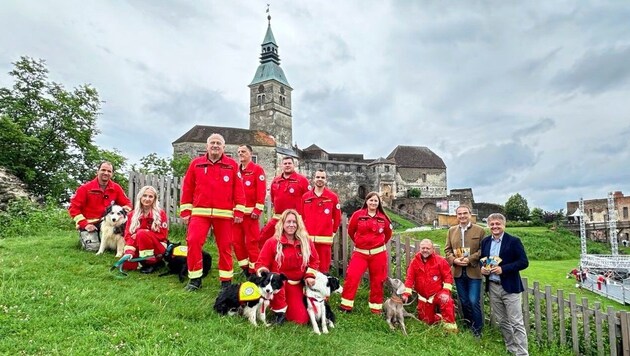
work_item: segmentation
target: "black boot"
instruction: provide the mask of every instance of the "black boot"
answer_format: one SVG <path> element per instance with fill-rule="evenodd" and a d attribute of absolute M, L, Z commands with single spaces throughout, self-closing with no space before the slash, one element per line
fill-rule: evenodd
<path fill-rule="evenodd" d="M 231 285 L 231 282 L 229 281 L 221 281 L 221 285 L 220 288 L 223 289 L 224 289 Z"/>
<path fill-rule="evenodd" d="M 282 325 L 285 321 L 286 320 L 285 316 L 285 312 L 277 312 L 276 311 L 275 316 L 274 324 L 278 325 Z"/>
<path fill-rule="evenodd" d="M 186 285 L 185 290 L 188 291 L 195 291 L 201 288 L 202 284 L 201 282 L 201 278 L 192 278 L 194 279 L 190 279 L 189 283 Z"/>

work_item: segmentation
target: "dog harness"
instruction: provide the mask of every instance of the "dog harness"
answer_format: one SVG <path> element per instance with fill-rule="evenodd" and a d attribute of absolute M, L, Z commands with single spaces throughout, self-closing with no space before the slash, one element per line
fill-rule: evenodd
<path fill-rule="evenodd" d="M 174 248 L 172 255 L 174 257 L 187 257 L 187 253 L 188 251 L 187 246 L 178 246 Z"/>
<path fill-rule="evenodd" d="M 257 285 L 252 282 L 247 281 L 247 282 L 242 283 L 239 289 L 238 298 L 241 303 L 259 300 L 262 296 L 259 289 Z"/>

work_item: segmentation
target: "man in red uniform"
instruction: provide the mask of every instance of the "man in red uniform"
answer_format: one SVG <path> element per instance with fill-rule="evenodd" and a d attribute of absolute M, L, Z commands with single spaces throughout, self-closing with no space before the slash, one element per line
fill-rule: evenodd
<path fill-rule="evenodd" d="M 232 234 L 234 251 L 239 265 L 247 277 L 254 272 L 254 264 L 258 258 L 259 252 L 258 239 L 260 234 L 259 219 L 264 209 L 264 203 L 266 192 L 266 177 L 263 168 L 252 161 L 252 147 L 248 145 L 240 145 L 237 151 L 240 162 L 239 170 L 243 181 L 245 196 L 245 207 L 243 221 L 241 224 L 233 224 Z"/>
<path fill-rule="evenodd" d="M 263 246 L 266 240 L 273 236 L 275 232 L 275 226 L 280 216 L 285 210 L 290 209 L 298 210 L 301 204 L 302 197 L 310 188 L 307 178 L 295 171 L 294 159 L 286 155 L 282 161 L 282 172 L 279 176 L 275 177 L 271 184 L 270 191 L 270 195 L 273 206 L 274 215 L 263 228 L 260 235 L 259 244 L 259 248 Z"/>
<path fill-rule="evenodd" d="M 434 249 L 432 241 L 428 239 L 423 239 L 420 244 L 420 250 L 413 259 L 408 268 L 405 284 L 406 288 L 403 298 L 405 302 L 411 294 L 413 288 L 418 294 L 418 318 L 429 324 L 433 324 L 442 321 L 444 329 L 448 331 L 457 332 L 457 326 L 455 322 L 454 302 L 451 293 L 453 285 L 453 277 L 451 272 L 451 268 L 446 259 L 434 253 Z"/>
<path fill-rule="evenodd" d="M 225 141 L 221 135 L 214 133 L 207 140 L 207 154 L 192 160 L 183 180 L 180 213 L 184 223 L 188 225 L 187 236 L 188 252 L 187 256 L 188 274 L 190 281 L 185 290 L 193 291 L 201 288 L 201 278 L 203 271 L 202 247 L 205 242 L 209 229 L 212 227 L 219 255 L 219 261 L 218 265 L 219 277 L 222 286 L 229 285 L 233 276 L 231 247 L 232 239 L 232 223 L 240 224 L 243 219 L 244 206 L 245 200 L 242 182 L 238 168 L 238 164 L 232 159 L 224 155 Z"/>
<path fill-rule="evenodd" d="M 69 214 L 73 218 L 80 233 L 80 241 L 84 249 L 90 251 L 98 251 L 100 244 L 99 232 L 100 220 L 108 206 L 115 204 L 122 206 L 127 211 L 131 211 L 131 202 L 119 185 L 111 180 L 113 173 L 113 165 L 109 162 L 102 162 L 99 167 L 96 178 L 80 186 L 70 200 Z"/>
<path fill-rule="evenodd" d="M 341 221 L 341 213 L 340 206 L 337 195 L 326 187 L 327 179 L 327 173 L 322 169 L 318 169 L 314 175 L 314 189 L 303 194 L 301 207 L 299 212 L 302 216 L 308 233 L 313 241 L 319 256 L 320 262 L 320 272 L 325 273 L 329 272 L 331 261 L 331 254 L 334 235 L 338 229 Z"/>

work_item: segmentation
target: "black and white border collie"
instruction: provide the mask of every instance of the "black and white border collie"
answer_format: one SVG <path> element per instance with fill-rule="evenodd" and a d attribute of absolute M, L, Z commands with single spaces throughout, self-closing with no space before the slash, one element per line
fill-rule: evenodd
<path fill-rule="evenodd" d="M 343 289 L 341 286 L 338 278 L 317 272 L 315 278 L 315 285 L 305 287 L 305 301 L 308 313 L 314 332 L 319 335 L 322 333 L 328 334 L 328 327 L 334 328 L 335 316 L 331 309 L 327 299 L 333 293 L 342 293 Z M 321 322 L 321 333 L 317 323 Z"/>
<path fill-rule="evenodd" d="M 284 274 L 266 272 L 262 272 L 260 276 L 252 275 L 247 282 L 236 284 L 231 284 L 221 289 L 215 301 L 214 310 L 221 315 L 233 315 L 239 313 L 249 320 L 256 327 L 258 318 L 265 326 L 271 326 L 266 321 L 266 317 L 265 313 L 270 301 L 279 292 L 287 278 Z"/>
<path fill-rule="evenodd" d="M 102 254 L 106 249 L 115 250 L 116 252 L 116 257 L 122 257 L 125 244 L 123 234 L 124 236 L 125 225 L 127 221 L 127 211 L 120 206 L 113 204 L 107 208 L 104 215 L 101 219 L 100 230 L 100 245 L 96 255 Z"/>
<path fill-rule="evenodd" d="M 175 242 L 167 241 L 167 246 L 163 258 L 167 265 L 168 270 L 159 275 L 160 277 L 172 274 L 178 275 L 179 281 L 183 282 L 187 276 L 188 271 L 187 262 L 187 246 L 182 246 L 180 242 Z M 211 270 L 212 262 L 212 256 L 207 252 L 202 250 L 202 262 L 203 270 L 201 278 L 205 278 Z"/>

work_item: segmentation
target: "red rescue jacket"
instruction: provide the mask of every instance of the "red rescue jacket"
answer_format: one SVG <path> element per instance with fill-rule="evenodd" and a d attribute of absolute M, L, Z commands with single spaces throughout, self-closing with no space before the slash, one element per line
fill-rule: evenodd
<path fill-rule="evenodd" d="M 264 205 L 266 193 L 266 177 L 263 168 L 251 161 L 245 168 L 240 165 L 240 171 L 243 182 L 245 197 L 245 214 L 249 215 L 253 213 L 260 216 L 264 209 Z"/>
<path fill-rule="evenodd" d="M 451 291 L 453 284 L 453 277 L 451 272 L 451 268 L 446 259 L 434 253 L 428 257 L 426 262 L 423 261 L 421 253 L 417 253 L 409 265 L 405 282 L 406 290 L 405 294 L 408 296 L 413 288 L 422 298 L 429 298 L 444 289 Z"/>
<path fill-rule="evenodd" d="M 282 174 L 273 179 L 270 190 L 271 200 L 273 204 L 274 214 L 281 214 L 288 209 L 294 209 L 298 210 L 301 203 L 301 198 L 310 188 L 307 178 L 295 172 L 294 172 L 285 179 Z"/>
<path fill-rule="evenodd" d="M 192 160 L 183 181 L 180 208 L 180 216 L 185 217 L 192 215 L 221 218 L 243 217 L 245 199 L 243 187 L 237 163 L 232 159 L 224 155 L 215 163 L 209 160 L 207 154 Z"/>
<path fill-rule="evenodd" d="M 390 219 L 385 215 L 378 211 L 374 217 L 368 216 L 368 209 L 366 208 L 355 211 L 348 224 L 348 235 L 353 241 L 356 248 L 367 250 L 383 246 L 391 239 L 392 233 L 392 227 Z"/>
<path fill-rule="evenodd" d="M 285 274 L 290 281 L 299 281 L 309 277 L 314 279 L 316 270 L 319 268 L 319 257 L 312 241 L 309 239 L 309 243 L 311 254 L 306 267 L 302 266 L 301 242 L 297 239 L 290 243 L 284 235 L 280 239 L 272 238 L 268 239 L 263 246 L 255 266 L 256 271 L 262 268 L 265 268 L 272 272 L 281 273 Z M 275 259 L 278 244 L 282 244 L 282 249 L 283 255 L 282 264 L 279 266 Z"/>
<path fill-rule="evenodd" d="M 131 210 L 131 202 L 122 189 L 118 184 L 110 180 L 107 185 L 104 191 L 100 189 L 99 183 L 97 177 L 79 187 L 76 192 L 71 198 L 70 202 L 69 213 L 75 222 L 78 229 L 84 229 L 86 225 L 93 223 L 97 223 L 103 215 L 105 211 L 112 203 L 119 205 L 128 210 Z"/>
<path fill-rule="evenodd" d="M 326 187 L 320 196 L 317 196 L 313 189 L 303 195 L 301 207 L 298 211 L 303 219 L 307 230 L 314 242 L 325 244 L 333 244 L 333 236 L 338 229 L 341 221 L 341 213 L 340 206 L 337 195 Z"/>

